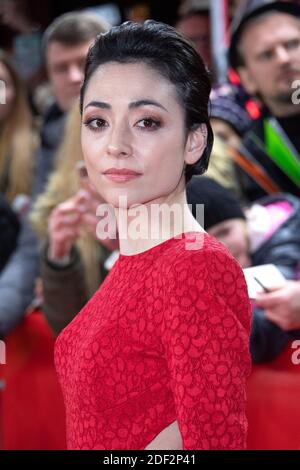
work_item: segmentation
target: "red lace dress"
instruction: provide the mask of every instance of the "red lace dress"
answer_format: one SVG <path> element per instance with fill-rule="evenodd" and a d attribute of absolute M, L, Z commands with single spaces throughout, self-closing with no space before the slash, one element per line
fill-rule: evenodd
<path fill-rule="evenodd" d="M 247 425 L 245 414 L 245 381 L 250 369 L 249 340 L 250 308 L 243 274 L 239 266 L 222 245 L 207 234 L 189 232 L 178 238 L 172 238 L 142 253 L 130 256 L 121 255 L 100 288 L 72 322 L 66 327 L 57 339 L 55 350 L 55 361 L 64 396 L 67 420 L 67 441 L 69 449 L 143 449 L 169 424 L 177 420 L 182 437 L 184 449 L 245 449 Z M 199 245 L 195 250 L 195 239 Z"/>

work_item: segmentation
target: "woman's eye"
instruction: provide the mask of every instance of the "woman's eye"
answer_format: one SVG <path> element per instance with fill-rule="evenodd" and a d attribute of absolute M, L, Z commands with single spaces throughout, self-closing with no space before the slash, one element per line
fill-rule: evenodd
<path fill-rule="evenodd" d="M 96 118 L 98 119 L 92 119 L 88 120 L 85 122 L 84 123 L 87 127 L 92 129 L 95 130 L 101 129 L 105 127 L 107 127 L 107 122 L 102 119 Z"/>
<path fill-rule="evenodd" d="M 160 127 L 160 121 L 150 118 L 144 118 L 137 123 L 137 126 L 140 128 L 154 130 Z"/>

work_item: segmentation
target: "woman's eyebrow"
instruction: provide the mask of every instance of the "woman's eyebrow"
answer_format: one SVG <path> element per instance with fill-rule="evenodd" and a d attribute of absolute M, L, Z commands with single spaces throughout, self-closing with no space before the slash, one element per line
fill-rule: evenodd
<path fill-rule="evenodd" d="M 163 105 L 158 102 L 154 100 L 148 99 L 140 99 L 142 100 L 135 101 L 130 103 L 129 106 L 130 109 L 149 105 L 158 107 L 168 112 L 168 111 Z"/>
<path fill-rule="evenodd" d="M 137 108 L 140 107 L 145 106 L 149 106 L 149 105 L 158 107 L 168 112 L 168 110 L 161 104 L 154 100 L 148 99 L 142 99 L 130 103 L 129 105 L 129 109 Z M 102 109 L 112 109 L 111 105 L 105 102 L 99 101 L 92 101 L 83 108 L 86 109 L 89 107 L 94 107 Z"/>
<path fill-rule="evenodd" d="M 102 109 L 111 109 L 111 105 L 110 105 L 107 103 L 99 101 L 92 101 L 83 108 L 86 109 L 89 107 L 96 107 Z"/>

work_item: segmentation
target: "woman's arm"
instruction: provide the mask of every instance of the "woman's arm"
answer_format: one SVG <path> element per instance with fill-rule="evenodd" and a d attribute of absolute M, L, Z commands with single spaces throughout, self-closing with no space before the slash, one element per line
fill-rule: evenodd
<path fill-rule="evenodd" d="M 183 449 L 245 449 L 247 422 L 245 412 L 245 381 L 250 372 L 249 336 L 251 311 L 245 281 L 240 267 L 225 251 L 220 250 L 203 250 L 196 252 L 189 251 L 171 267 L 170 277 L 167 281 L 165 309 L 162 330 L 162 339 L 165 347 L 167 364 L 170 372 L 171 384 L 176 410 L 178 424 L 183 443 Z"/>

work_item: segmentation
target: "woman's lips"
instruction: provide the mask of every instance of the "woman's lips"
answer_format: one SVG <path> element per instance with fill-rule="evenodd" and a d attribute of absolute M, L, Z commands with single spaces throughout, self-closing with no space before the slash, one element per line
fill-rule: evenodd
<path fill-rule="evenodd" d="M 129 169 L 122 169 L 112 168 L 107 170 L 102 174 L 112 181 L 119 182 L 124 182 L 129 181 L 138 177 L 142 175 L 141 174 Z"/>
<path fill-rule="evenodd" d="M 142 175 L 138 174 L 129 174 L 111 173 L 104 173 L 104 176 L 110 180 L 116 182 L 126 182 L 134 179 Z"/>

